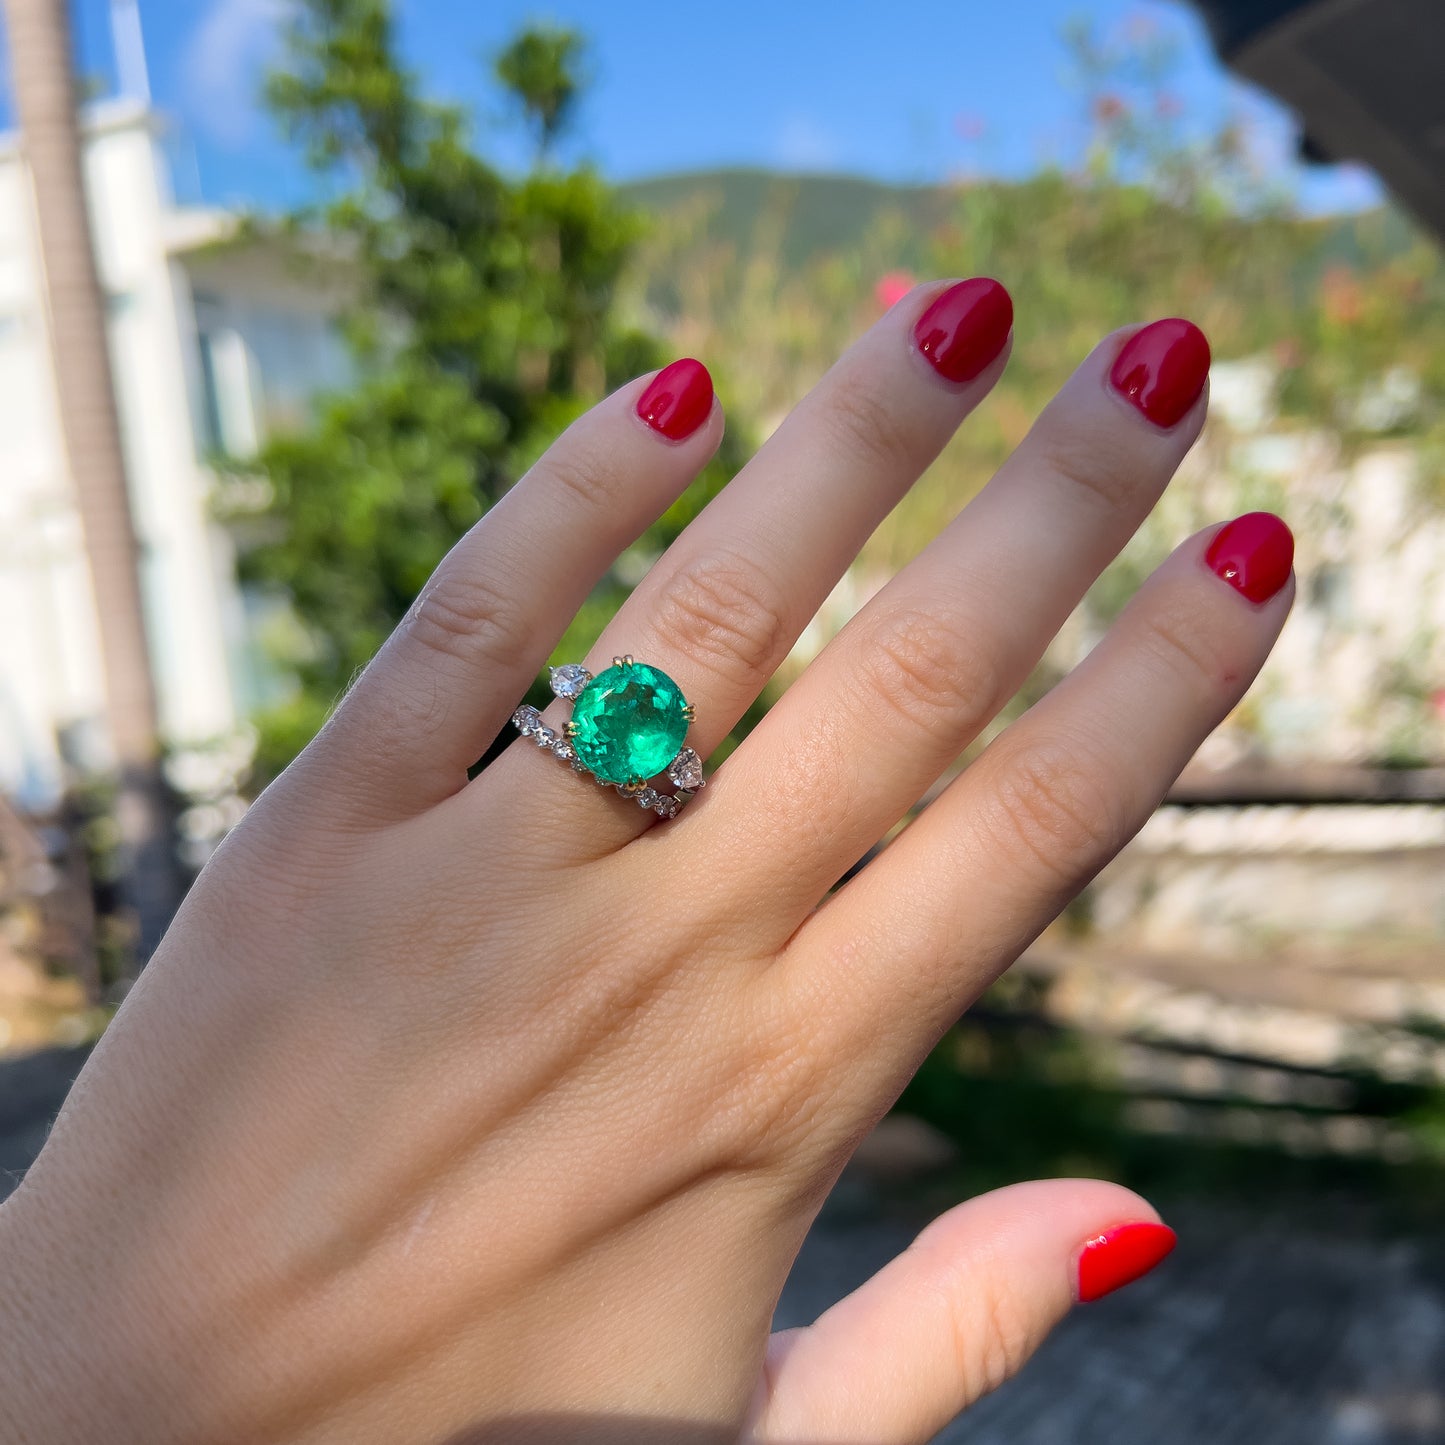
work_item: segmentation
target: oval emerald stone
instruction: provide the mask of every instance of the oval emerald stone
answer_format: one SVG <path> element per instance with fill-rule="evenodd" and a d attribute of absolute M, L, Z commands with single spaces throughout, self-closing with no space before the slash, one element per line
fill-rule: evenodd
<path fill-rule="evenodd" d="M 687 732 L 686 701 L 676 683 L 662 671 L 640 663 L 615 665 L 596 675 L 576 698 L 572 716 L 574 730 L 570 740 L 579 758 L 597 778 L 613 784 L 651 778 L 666 768 L 680 750 Z"/>

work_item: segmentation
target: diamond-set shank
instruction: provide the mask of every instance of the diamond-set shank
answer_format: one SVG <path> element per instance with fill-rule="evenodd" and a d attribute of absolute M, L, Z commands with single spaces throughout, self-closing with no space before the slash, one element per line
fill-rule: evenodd
<path fill-rule="evenodd" d="M 683 744 L 665 767 L 665 775 L 677 791 L 667 794 L 637 776 L 614 782 L 621 774 L 616 755 L 615 724 L 604 723 L 595 737 L 575 720 L 560 730 L 547 726 L 538 709 L 524 704 L 511 717 L 520 734 L 581 773 L 663 818 L 673 818 L 705 783 L 701 760 L 692 748 Z M 667 676 L 636 662 L 630 656 L 614 659 L 614 666 L 601 676 L 600 687 L 589 694 L 589 716 L 601 716 L 598 699 L 604 704 L 614 690 L 606 687 L 607 679 L 621 679 L 624 691 L 640 678 L 643 696 L 654 702 L 658 694 L 671 709 L 671 723 L 685 734 L 686 723 L 692 721 L 692 710 Z M 576 663 L 550 669 L 550 683 L 555 696 L 575 703 L 597 681 L 587 669 Z M 593 762 L 600 771 L 614 770 L 611 777 L 599 776 L 579 752 L 579 742 L 584 753 L 591 747 Z M 662 732 L 669 753 L 681 734 Z M 653 765 L 668 754 L 653 752 Z"/>

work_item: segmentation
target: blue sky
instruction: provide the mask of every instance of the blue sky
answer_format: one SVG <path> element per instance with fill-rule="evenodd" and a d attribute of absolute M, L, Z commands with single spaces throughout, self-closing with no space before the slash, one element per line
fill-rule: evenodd
<path fill-rule="evenodd" d="M 1187 128 L 1203 130 L 1234 114 L 1248 119 L 1262 164 L 1290 180 L 1308 210 L 1355 208 L 1379 199 L 1373 179 L 1351 167 L 1305 172 L 1292 164 L 1293 126 L 1278 106 L 1225 75 L 1191 9 L 1173 0 L 895 0 L 832 0 L 790 5 L 777 0 L 728 0 L 721 5 L 641 6 L 610 0 L 558 0 L 542 6 L 514 1 L 396 0 L 405 55 L 435 93 L 471 104 L 479 118 L 479 144 L 506 166 L 522 160 L 486 77 L 485 61 L 528 18 L 549 19 L 579 27 L 591 40 L 593 80 L 571 148 L 616 181 L 721 164 L 757 164 L 789 170 L 840 171 L 897 181 L 928 182 L 961 173 L 1024 174 L 1044 163 L 1077 161 L 1085 133 L 1081 97 L 1061 35 L 1070 19 L 1086 18 L 1105 39 L 1152 33 L 1177 45 L 1177 70 L 1171 80 Z M 290 0 L 139 0 L 154 96 L 174 122 L 170 148 L 180 198 L 275 209 L 305 198 L 312 183 L 255 100 L 259 78 L 276 53 L 278 26 Z M 83 66 L 93 74 L 114 78 L 107 0 L 72 0 Z"/>

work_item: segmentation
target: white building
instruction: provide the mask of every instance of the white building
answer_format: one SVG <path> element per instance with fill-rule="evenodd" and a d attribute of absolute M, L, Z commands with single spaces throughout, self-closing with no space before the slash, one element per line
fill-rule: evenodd
<path fill-rule="evenodd" d="M 1403 369 L 1388 372 L 1359 397 L 1350 420 L 1357 442 L 1347 449 L 1336 427 L 1287 427 L 1277 415 L 1278 367 L 1259 358 L 1216 363 L 1211 373 L 1211 424 L 1199 449 L 1158 510 L 1177 538 L 1208 521 L 1258 506 L 1279 511 L 1296 535 L 1297 599 L 1282 635 L 1245 702 L 1209 742 L 1200 759 L 1223 765 L 1246 753 L 1280 763 L 1359 764 L 1438 762 L 1445 753 L 1445 520 L 1429 453 L 1408 434 L 1422 407 L 1421 382 Z"/>
<path fill-rule="evenodd" d="M 346 354 L 332 324 L 341 298 L 277 244 L 244 237 L 233 216 L 174 203 L 154 112 L 136 101 L 110 101 L 87 111 L 84 165 L 100 272 L 110 302 L 110 339 L 134 520 L 142 555 L 142 584 L 163 735 L 176 748 L 230 737 L 268 685 L 245 598 L 235 582 L 232 540 L 210 515 L 214 480 L 206 459 L 220 452 L 245 456 L 276 422 L 297 419 L 313 391 L 345 380 Z M 29 804 L 44 804 L 60 783 L 60 735 L 98 719 L 104 705 L 96 619 L 74 489 L 67 470 L 50 357 L 33 195 L 17 136 L 0 137 L 0 686 L 0 788 Z"/>

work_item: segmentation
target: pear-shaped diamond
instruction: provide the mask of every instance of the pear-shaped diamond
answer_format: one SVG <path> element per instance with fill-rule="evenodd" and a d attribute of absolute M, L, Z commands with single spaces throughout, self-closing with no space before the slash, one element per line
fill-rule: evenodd
<path fill-rule="evenodd" d="M 583 666 L 576 664 L 569 664 L 550 668 L 550 685 L 554 694 L 560 698 L 571 699 L 576 698 L 592 679 L 592 674 Z"/>
<path fill-rule="evenodd" d="M 695 791 L 704 785 L 702 761 L 692 748 L 686 746 L 676 756 L 669 766 L 667 775 L 674 785 L 686 791 Z"/>

